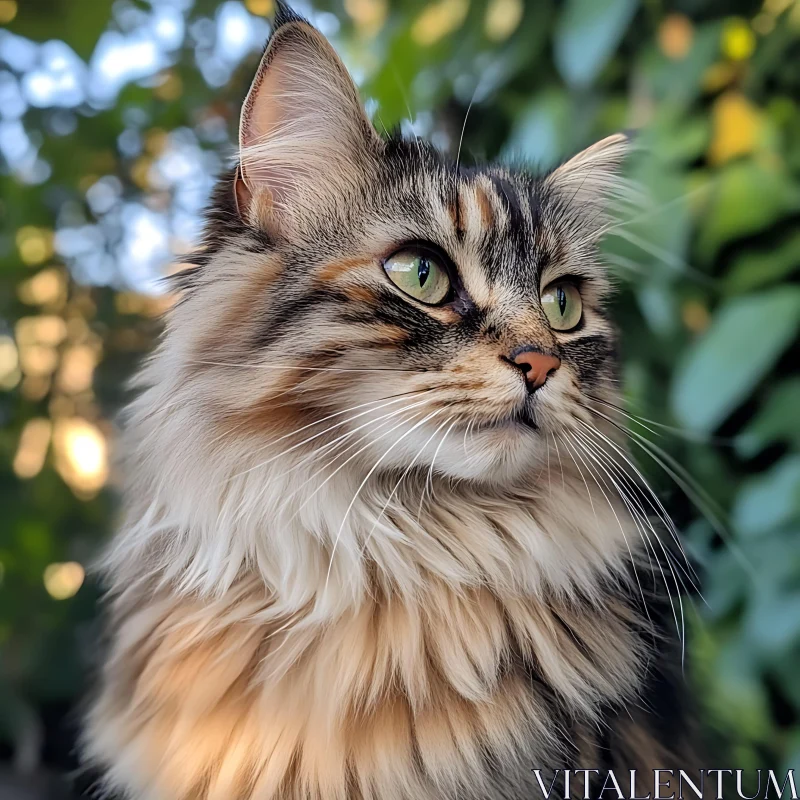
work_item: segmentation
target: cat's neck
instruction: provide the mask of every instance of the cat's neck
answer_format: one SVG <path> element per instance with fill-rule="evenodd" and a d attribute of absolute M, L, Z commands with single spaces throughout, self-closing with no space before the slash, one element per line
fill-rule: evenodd
<path fill-rule="evenodd" d="M 444 480 L 421 472 L 374 474 L 367 480 L 358 469 L 321 472 L 318 465 L 297 456 L 231 469 L 230 464 L 211 461 L 199 468 L 166 446 L 141 458 L 128 496 L 134 498 L 127 525 L 108 559 L 119 580 L 147 579 L 144 569 L 182 590 L 220 596 L 244 574 L 257 573 L 288 614 L 312 604 L 321 616 L 330 618 L 362 604 L 378 586 L 383 592 L 412 598 L 432 578 L 459 591 L 481 586 L 532 596 L 587 594 L 604 578 L 624 572 L 637 534 L 625 511 L 600 487 L 565 469 L 531 475 L 512 490 Z"/>

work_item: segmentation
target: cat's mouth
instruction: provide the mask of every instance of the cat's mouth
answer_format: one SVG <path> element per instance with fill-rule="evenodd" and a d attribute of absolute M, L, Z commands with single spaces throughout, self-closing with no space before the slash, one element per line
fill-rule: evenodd
<path fill-rule="evenodd" d="M 539 427 L 532 409 L 527 406 L 525 406 L 514 414 L 510 420 L 512 425 L 519 426 L 536 431 L 538 431 Z"/>
<path fill-rule="evenodd" d="M 491 431 L 495 430 L 500 431 L 519 431 L 520 429 L 538 432 L 540 428 L 536 420 L 533 410 L 527 406 L 524 406 L 507 417 L 494 421 L 482 423 L 473 427 L 478 430 Z"/>

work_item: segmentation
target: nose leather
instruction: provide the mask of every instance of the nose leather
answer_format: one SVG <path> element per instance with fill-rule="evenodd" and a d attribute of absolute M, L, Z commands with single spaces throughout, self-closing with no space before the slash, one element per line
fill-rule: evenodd
<path fill-rule="evenodd" d="M 534 391 L 544 385 L 547 380 L 561 365 L 560 359 L 554 356 L 542 354 L 533 350 L 524 350 L 515 355 L 509 360 L 523 371 L 530 391 Z"/>

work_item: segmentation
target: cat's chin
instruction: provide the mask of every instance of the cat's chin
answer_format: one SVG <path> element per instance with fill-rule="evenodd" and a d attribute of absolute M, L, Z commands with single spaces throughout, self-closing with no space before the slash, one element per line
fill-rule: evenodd
<path fill-rule="evenodd" d="M 509 484 L 517 481 L 547 463 L 547 444 L 544 433 L 528 420 L 510 418 L 505 421 L 483 427 L 458 425 L 431 431 L 413 431 L 384 456 L 384 464 L 396 468 L 408 467 L 411 463 L 420 469 L 433 469 L 437 473 L 453 479 L 471 480 L 494 484 Z"/>
<path fill-rule="evenodd" d="M 462 442 L 453 444 L 446 453 L 443 448 L 438 457 L 436 465 L 440 471 L 454 478 L 476 480 L 487 483 L 500 484 L 512 483 L 539 468 L 546 459 L 546 444 L 541 433 L 527 422 L 514 419 L 502 423 L 467 432 L 465 444 L 461 433 Z"/>

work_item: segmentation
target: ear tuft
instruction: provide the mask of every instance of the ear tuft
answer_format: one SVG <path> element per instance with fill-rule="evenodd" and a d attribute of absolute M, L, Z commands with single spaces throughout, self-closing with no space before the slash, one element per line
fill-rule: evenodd
<path fill-rule="evenodd" d="M 633 148 L 632 137 L 624 133 L 617 133 L 595 143 L 552 171 L 545 179 L 545 187 L 563 202 L 578 211 L 585 212 L 580 214 L 582 224 L 600 229 L 610 212 L 635 201 L 637 193 L 631 183 L 622 176 L 622 166 Z"/>
<path fill-rule="evenodd" d="M 621 179 L 620 174 L 621 168 L 632 147 L 631 137 L 623 133 L 616 133 L 590 146 L 557 168 L 547 177 L 546 181 L 549 187 L 567 193 L 574 191 L 579 194 L 575 199 L 579 202 L 584 198 L 598 197 L 614 190 Z"/>
<path fill-rule="evenodd" d="M 273 16 L 272 33 L 274 34 L 278 29 L 287 24 L 294 22 L 300 22 L 309 24 L 307 20 L 293 10 L 290 5 L 282 0 L 276 0 L 275 5 L 275 11 Z"/>
<path fill-rule="evenodd" d="M 241 180 L 246 190 L 238 193 L 239 204 L 246 200 L 243 216 L 253 222 L 254 209 L 258 210 L 259 222 L 268 226 L 290 228 L 315 201 L 322 202 L 330 195 L 345 196 L 358 182 L 379 139 L 362 109 L 357 88 L 331 45 L 313 26 L 282 3 L 278 3 L 274 27 L 254 80 L 242 108 L 239 136 Z"/>

